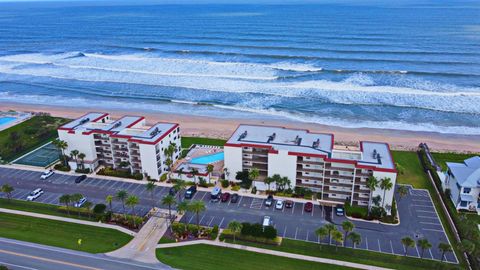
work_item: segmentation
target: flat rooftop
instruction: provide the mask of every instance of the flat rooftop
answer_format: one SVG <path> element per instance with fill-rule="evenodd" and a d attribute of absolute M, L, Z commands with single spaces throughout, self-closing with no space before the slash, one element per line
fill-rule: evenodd
<path fill-rule="evenodd" d="M 233 145 L 250 145 L 269 146 L 276 150 L 285 150 L 289 152 L 308 154 L 316 154 L 325 155 L 331 158 L 358 162 L 358 164 L 368 166 L 374 166 L 380 168 L 391 169 L 395 168 L 388 144 L 380 142 L 360 142 L 360 147 L 344 147 L 334 148 L 334 135 L 325 133 L 315 133 L 300 129 L 292 129 L 281 127 L 250 125 L 245 125 L 241 124 L 226 143 Z"/>
<path fill-rule="evenodd" d="M 133 139 L 140 140 L 144 142 L 154 142 L 178 125 L 174 123 L 157 123 L 152 126 L 145 126 L 143 121 L 145 117 L 137 116 L 124 116 L 116 120 L 110 119 L 108 113 L 91 112 L 60 127 L 60 129 L 65 129 L 83 132 L 108 132 L 113 136 L 118 135 L 127 136 Z"/>

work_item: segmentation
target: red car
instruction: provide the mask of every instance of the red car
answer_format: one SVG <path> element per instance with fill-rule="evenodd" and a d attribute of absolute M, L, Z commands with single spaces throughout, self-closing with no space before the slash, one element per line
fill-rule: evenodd
<path fill-rule="evenodd" d="M 313 209 L 313 203 L 309 202 L 308 202 L 306 203 L 305 203 L 304 207 L 304 211 L 307 212 L 311 212 Z"/>
<path fill-rule="evenodd" d="M 223 193 L 221 196 L 221 202 L 225 202 L 229 201 L 230 197 L 230 193 L 226 192 L 227 193 Z"/>

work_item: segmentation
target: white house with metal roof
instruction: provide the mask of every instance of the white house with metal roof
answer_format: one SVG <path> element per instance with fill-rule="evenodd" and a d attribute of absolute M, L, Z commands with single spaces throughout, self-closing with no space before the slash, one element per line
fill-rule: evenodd
<path fill-rule="evenodd" d="M 464 210 L 480 212 L 480 200 L 479 196 L 480 192 L 480 156 L 475 156 L 464 160 L 463 163 L 446 162 L 448 168 L 446 172 L 445 188 L 450 189 L 451 198 L 457 210 Z"/>

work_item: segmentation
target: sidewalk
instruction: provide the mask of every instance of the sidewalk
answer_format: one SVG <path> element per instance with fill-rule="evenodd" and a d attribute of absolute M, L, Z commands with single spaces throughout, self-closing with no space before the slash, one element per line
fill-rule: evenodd
<path fill-rule="evenodd" d="M 126 245 L 119 249 L 105 254 L 112 257 L 134 260 L 145 263 L 155 264 L 158 263 L 155 252 L 156 252 L 156 247 L 160 239 L 164 234 L 168 228 L 168 220 L 164 217 L 168 216 L 168 211 L 161 209 L 157 209 L 157 210 L 131 241 Z"/>
<path fill-rule="evenodd" d="M 236 249 L 265 254 L 283 257 L 308 261 L 329 264 L 367 270 L 391 270 L 390 268 L 386 268 L 355 263 L 317 257 L 303 255 L 272 250 L 253 247 L 249 246 L 227 243 L 218 241 L 202 240 L 197 240 L 195 241 L 190 241 L 174 243 L 160 244 L 157 245 L 157 248 L 169 248 L 185 246 L 199 244 L 204 244 L 216 246 Z"/>
<path fill-rule="evenodd" d="M 13 214 L 28 216 L 39 218 L 61 221 L 80 224 L 105 228 L 114 229 L 132 236 L 135 236 L 137 233 L 120 226 L 116 225 L 90 221 L 83 220 L 71 218 L 56 216 L 49 215 L 30 212 L 15 210 L 10 209 L 0 208 L 0 212 L 6 213 Z"/>

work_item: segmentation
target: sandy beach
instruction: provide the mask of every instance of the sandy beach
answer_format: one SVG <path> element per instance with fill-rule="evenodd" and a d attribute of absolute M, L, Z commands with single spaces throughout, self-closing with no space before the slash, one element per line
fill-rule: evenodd
<path fill-rule="evenodd" d="M 164 121 L 180 123 L 183 136 L 191 136 L 221 138 L 227 139 L 240 123 L 251 124 L 256 124 L 282 126 L 293 128 L 307 129 L 313 132 L 333 133 L 337 144 L 355 145 L 360 141 L 378 141 L 390 143 L 392 149 L 403 150 L 411 150 L 416 148 L 420 142 L 426 142 L 433 151 L 466 152 L 480 152 L 480 136 L 474 136 L 450 134 L 445 134 L 429 132 L 419 132 L 383 129 L 359 128 L 345 128 L 309 123 L 294 122 L 290 121 L 238 119 L 234 118 L 230 119 L 190 116 L 179 114 L 154 113 L 146 111 L 131 111 L 107 110 L 95 108 L 75 108 L 14 103 L 2 103 L 0 106 L 0 111 L 17 110 L 15 111 L 47 112 L 54 116 L 59 116 L 69 118 L 75 118 L 80 116 L 89 111 L 103 111 L 108 112 L 114 117 L 119 117 L 125 115 L 141 115 L 146 117 L 148 123 L 152 123 L 159 121 Z"/>

